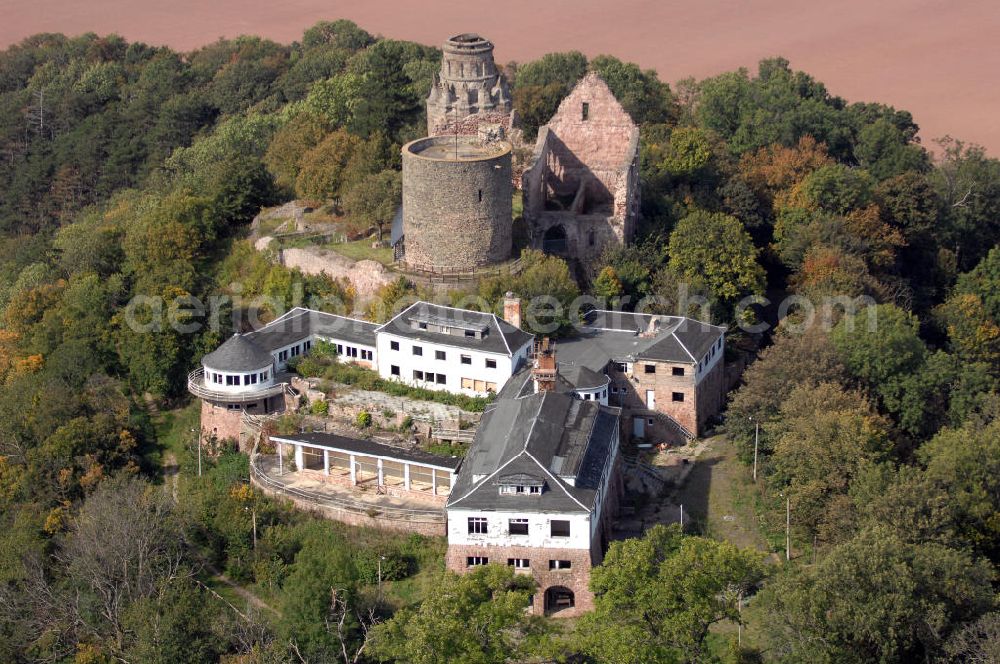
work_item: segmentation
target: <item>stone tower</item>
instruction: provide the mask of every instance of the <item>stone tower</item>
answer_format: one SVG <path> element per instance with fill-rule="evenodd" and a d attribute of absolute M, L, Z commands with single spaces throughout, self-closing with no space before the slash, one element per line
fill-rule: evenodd
<path fill-rule="evenodd" d="M 502 74 L 498 72 L 493 56 L 494 45 L 477 34 L 469 33 L 453 36 L 442 45 L 443 55 L 440 72 L 436 74 L 427 100 L 428 136 L 448 134 L 476 135 L 482 132 L 486 138 L 506 138 L 513 127 L 512 102 L 509 87 Z"/>
<path fill-rule="evenodd" d="M 512 242 L 512 220 L 511 145 L 504 141 L 483 142 L 472 136 L 435 136 L 413 141 L 402 147 L 402 201 L 403 263 L 413 270 L 463 272 L 505 261 L 510 257 Z"/>

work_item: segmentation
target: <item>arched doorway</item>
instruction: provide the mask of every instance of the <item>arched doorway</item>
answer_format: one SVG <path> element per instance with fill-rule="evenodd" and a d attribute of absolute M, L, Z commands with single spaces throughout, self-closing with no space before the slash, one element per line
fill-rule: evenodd
<path fill-rule="evenodd" d="M 544 234 L 542 248 L 546 254 L 565 255 L 568 251 L 568 243 L 566 231 L 560 223 L 549 228 Z"/>
<path fill-rule="evenodd" d="M 555 613 L 564 610 L 573 608 L 575 605 L 575 596 L 572 590 L 563 586 L 550 586 L 545 593 L 545 604 L 544 609 L 547 614 Z"/>

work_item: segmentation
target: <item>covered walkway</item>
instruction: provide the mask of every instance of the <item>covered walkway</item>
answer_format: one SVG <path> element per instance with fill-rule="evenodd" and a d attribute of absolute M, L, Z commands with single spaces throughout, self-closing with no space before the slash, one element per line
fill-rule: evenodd
<path fill-rule="evenodd" d="M 378 495 L 396 496 L 442 504 L 450 494 L 461 458 L 455 457 L 442 457 L 410 449 L 400 448 L 369 440 L 351 438 L 327 433 L 305 433 L 286 437 L 270 437 L 277 449 L 278 476 L 284 476 L 286 472 L 313 475 L 321 480 L 354 488 L 360 493 L 371 491 Z M 294 463 L 290 466 L 286 459 L 291 459 Z"/>

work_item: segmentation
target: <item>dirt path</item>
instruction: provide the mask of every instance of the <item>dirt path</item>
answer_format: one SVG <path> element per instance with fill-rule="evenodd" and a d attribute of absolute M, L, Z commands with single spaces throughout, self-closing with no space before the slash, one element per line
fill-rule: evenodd
<path fill-rule="evenodd" d="M 752 485 L 747 482 L 747 471 L 737 457 L 736 448 L 722 435 L 699 441 L 696 456 L 692 454 L 689 466 L 673 466 L 664 474 L 671 478 L 683 476 L 678 486 L 661 499 L 645 506 L 630 519 L 632 530 L 640 531 L 657 523 L 669 524 L 680 522 L 683 505 L 683 518 L 686 528 L 704 532 L 713 537 L 730 542 L 738 546 L 767 552 L 769 547 L 757 527 L 753 507 Z"/>
<path fill-rule="evenodd" d="M 164 456 L 162 466 L 164 478 L 164 490 L 169 491 L 173 501 L 175 504 L 179 502 L 178 492 L 179 482 L 179 464 L 175 455 L 172 451 L 168 451 Z"/>
<path fill-rule="evenodd" d="M 268 611 L 281 618 L 281 612 L 265 602 L 258 596 L 231 579 L 212 565 L 206 562 L 204 567 L 211 575 L 213 580 L 217 581 L 229 587 L 241 598 L 249 604 L 258 609 L 263 609 Z"/>

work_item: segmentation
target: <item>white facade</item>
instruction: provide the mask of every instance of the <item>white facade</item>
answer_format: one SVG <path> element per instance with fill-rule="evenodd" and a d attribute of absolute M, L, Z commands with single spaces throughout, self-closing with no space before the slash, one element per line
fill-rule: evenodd
<path fill-rule="evenodd" d="M 236 395 L 260 390 L 274 385 L 274 372 L 271 364 L 250 372 L 226 372 L 213 369 L 203 363 L 204 375 L 204 381 L 206 388 L 219 393 Z"/>
<path fill-rule="evenodd" d="M 579 513 L 566 514 L 558 513 L 537 513 L 508 511 L 502 512 L 448 508 L 448 545 L 496 546 L 516 546 L 564 549 L 591 549 L 591 514 Z M 564 521 L 569 523 L 570 533 L 568 537 L 552 535 L 552 521 Z M 528 535 L 510 534 L 511 520 L 528 520 Z M 485 519 L 487 533 L 470 533 L 469 519 Z"/>
<path fill-rule="evenodd" d="M 473 396 L 484 396 L 489 392 L 498 392 L 515 371 L 527 362 L 531 346 L 530 342 L 519 349 L 512 349 L 512 355 L 489 352 L 424 340 L 418 340 L 380 329 L 376 338 L 376 357 L 379 374 L 384 378 L 423 388 L 453 392 Z"/>

